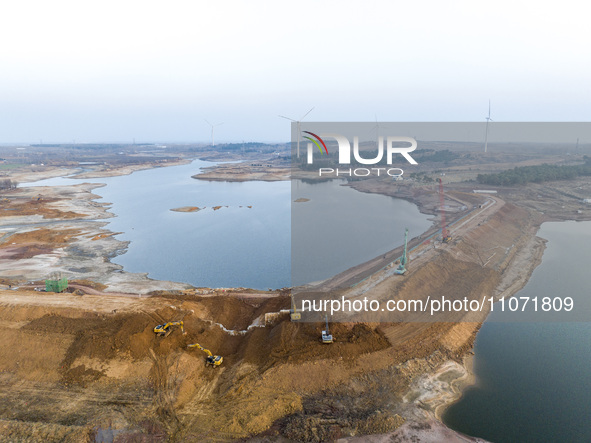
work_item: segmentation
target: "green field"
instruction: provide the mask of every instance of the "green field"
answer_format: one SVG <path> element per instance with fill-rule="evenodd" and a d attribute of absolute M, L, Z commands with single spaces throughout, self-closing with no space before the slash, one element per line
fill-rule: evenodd
<path fill-rule="evenodd" d="M 17 168 L 22 165 L 16 164 L 12 164 L 8 163 L 4 164 L 5 163 L 0 163 L 0 170 L 8 170 Z"/>

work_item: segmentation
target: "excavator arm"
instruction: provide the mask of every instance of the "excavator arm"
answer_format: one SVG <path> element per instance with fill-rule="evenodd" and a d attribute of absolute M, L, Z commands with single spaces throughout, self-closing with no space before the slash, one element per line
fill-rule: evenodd
<path fill-rule="evenodd" d="M 200 345 L 197 343 L 193 343 L 195 344 L 190 344 L 186 347 L 191 348 L 196 347 L 205 352 L 208 356 L 206 359 L 206 364 L 215 367 L 220 366 L 223 361 L 223 357 L 222 357 L 218 355 L 213 355 L 208 349 L 204 348 Z"/>
<path fill-rule="evenodd" d="M 180 326 L 181 328 L 182 333 L 185 334 L 183 321 L 181 320 L 182 321 L 178 321 L 168 322 L 162 325 L 158 325 L 154 328 L 154 332 L 160 336 L 164 336 L 165 337 L 169 335 L 172 331 L 171 327 L 174 326 Z"/>
<path fill-rule="evenodd" d="M 208 356 L 212 356 L 212 354 L 210 350 L 204 348 L 200 345 L 197 343 L 193 344 L 191 344 L 186 347 L 193 348 L 191 347 L 196 347 L 208 354 Z"/>

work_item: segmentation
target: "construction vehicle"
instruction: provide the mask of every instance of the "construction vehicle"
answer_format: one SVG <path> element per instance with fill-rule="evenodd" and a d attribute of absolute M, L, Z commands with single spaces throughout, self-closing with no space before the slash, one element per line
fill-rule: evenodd
<path fill-rule="evenodd" d="M 164 324 L 158 325 L 154 328 L 154 332 L 159 336 L 163 337 L 167 337 L 172 332 L 173 326 L 180 326 L 181 328 L 182 333 L 185 334 L 183 320 L 179 321 L 168 322 Z"/>
<path fill-rule="evenodd" d="M 301 313 L 297 311 L 296 305 L 295 301 L 293 297 L 293 292 L 291 295 L 291 304 L 290 317 L 291 321 L 296 321 L 301 319 Z"/>
<path fill-rule="evenodd" d="M 208 355 L 206 359 L 206 366 L 207 366 L 211 365 L 213 368 L 217 367 L 221 365 L 223 361 L 223 357 L 218 355 L 213 355 L 209 350 L 204 348 L 200 345 L 197 343 L 193 343 L 195 344 L 190 344 L 186 347 L 190 348 L 197 347 Z"/>
<path fill-rule="evenodd" d="M 405 273 L 406 271 L 406 267 L 405 267 L 408 261 L 407 250 L 407 242 L 408 228 L 406 228 L 405 231 L 405 241 L 403 254 L 400 260 L 400 264 L 394 272 L 395 272 L 395 274 L 401 275 Z"/>
<path fill-rule="evenodd" d="M 46 292 L 51 292 L 60 293 L 66 291 L 68 288 L 68 282 L 67 278 L 62 276 L 61 272 L 53 272 L 45 282 L 46 288 Z"/>
<path fill-rule="evenodd" d="M 322 331 L 321 337 L 322 343 L 326 344 L 330 344 L 333 343 L 333 338 L 332 334 L 330 334 L 327 316 L 325 316 L 326 324 L 326 329 Z"/>
<path fill-rule="evenodd" d="M 444 207 L 444 197 L 443 184 L 441 178 L 439 178 L 439 186 L 440 208 L 441 215 L 442 237 L 442 243 L 450 243 L 452 239 L 450 234 L 447 229 L 446 222 Z"/>

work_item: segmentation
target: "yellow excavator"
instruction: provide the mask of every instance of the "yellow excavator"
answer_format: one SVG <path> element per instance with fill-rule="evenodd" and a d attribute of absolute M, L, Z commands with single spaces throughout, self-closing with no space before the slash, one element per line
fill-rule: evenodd
<path fill-rule="evenodd" d="M 163 337 L 167 337 L 172 331 L 172 327 L 175 326 L 180 326 L 181 328 L 182 333 L 185 334 L 183 320 L 179 321 L 168 322 L 164 324 L 159 325 L 154 328 L 154 332 L 159 336 Z"/>
<path fill-rule="evenodd" d="M 213 355 L 209 350 L 204 348 L 200 345 L 197 343 L 193 343 L 195 344 L 190 344 L 186 347 L 190 348 L 197 347 L 208 355 L 206 359 L 206 365 L 210 365 L 215 368 L 221 365 L 223 361 L 223 357 L 218 355 Z"/>

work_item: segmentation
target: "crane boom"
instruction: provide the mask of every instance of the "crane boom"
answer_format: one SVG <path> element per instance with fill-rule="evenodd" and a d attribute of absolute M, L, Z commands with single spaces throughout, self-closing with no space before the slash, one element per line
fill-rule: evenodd
<path fill-rule="evenodd" d="M 406 265 L 408 260 L 407 257 L 407 242 L 408 232 L 408 228 L 406 228 L 405 231 L 405 242 L 403 254 L 401 261 L 402 266 L 403 265 Z"/>
<path fill-rule="evenodd" d="M 396 270 L 395 269 L 395 274 L 401 275 L 405 273 L 406 271 L 406 266 L 408 262 L 407 247 L 408 228 L 406 228 L 405 231 L 405 240 L 403 254 L 401 258 L 400 259 L 400 263 Z"/>

